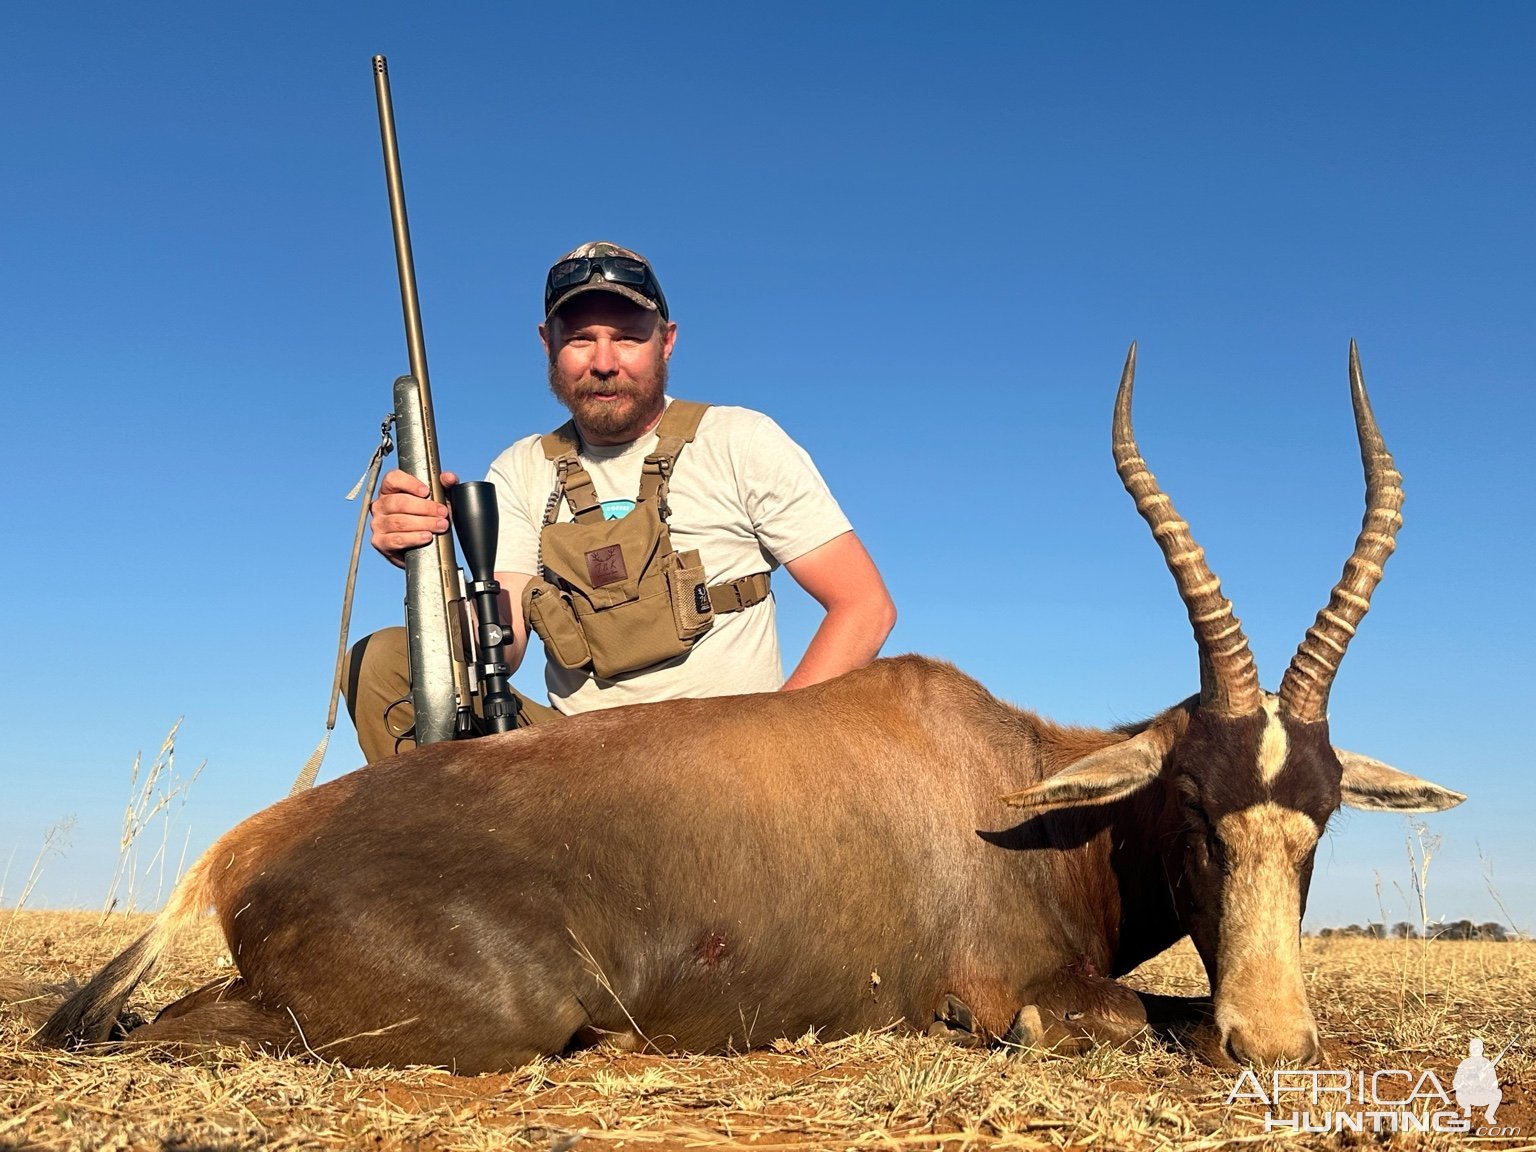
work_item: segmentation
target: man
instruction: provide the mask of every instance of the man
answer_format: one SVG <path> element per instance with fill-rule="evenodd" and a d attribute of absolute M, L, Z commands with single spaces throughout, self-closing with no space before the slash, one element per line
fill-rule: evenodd
<path fill-rule="evenodd" d="M 566 715 L 619 704 L 805 687 L 863 665 L 876 655 L 895 621 L 895 608 L 874 564 L 806 454 L 766 416 L 743 408 L 709 407 L 673 463 L 662 500 L 671 544 L 680 555 L 697 549 L 710 585 L 746 586 L 779 565 L 821 605 L 826 613 L 794 672 L 784 680 L 778 647 L 773 596 L 715 613 L 713 623 L 684 654 L 632 671 L 603 675 L 591 667 L 565 667 L 546 649 L 546 681 L 554 711 Z M 608 520 L 629 513 L 641 491 L 642 468 L 658 448 L 658 426 L 668 408 L 667 368 L 678 334 L 654 271 L 641 255 L 608 242 L 584 244 L 556 262 L 546 279 L 545 320 L 537 329 L 547 356 L 550 388 L 572 415 L 568 445 L 575 457 L 558 463 L 551 437 L 527 436 L 497 458 L 486 477 L 496 485 L 501 529 L 495 569 L 512 634 L 507 659 L 516 668 L 526 650 L 525 589 L 544 586 L 546 522 L 572 519 L 561 490 L 567 466 L 589 477 Z M 370 636 L 354 650 L 348 701 L 368 761 L 393 754 L 409 710 L 395 707 L 387 724 L 382 713 L 407 692 L 403 629 Z M 373 546 L 399 567 L 405 552 L 448 530 L 447 508 L 429 501 L 427 485 L 397 469 L 387 474 L 372 510 Z"/>

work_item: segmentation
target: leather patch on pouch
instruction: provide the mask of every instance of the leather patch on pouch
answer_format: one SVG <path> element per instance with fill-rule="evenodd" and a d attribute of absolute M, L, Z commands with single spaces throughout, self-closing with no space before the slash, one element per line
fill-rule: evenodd
<path fill-rule="evenodd" d="M 626 580 L 628 575 L 621 546 L 616 544 L 585 552 L 588 569 L 590 585 L 595 589 Z"/>

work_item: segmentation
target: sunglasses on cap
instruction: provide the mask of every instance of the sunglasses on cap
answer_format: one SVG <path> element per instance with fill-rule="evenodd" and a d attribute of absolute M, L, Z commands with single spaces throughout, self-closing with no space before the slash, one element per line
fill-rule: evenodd
<path fill-rule="evenodd" d="M 587 284 L 596 273 L 608 282 L 632 289 L 653 303 L 664 320 L 669 319 L 667 302 L 650 267 L 643 261 L 621 256 L 599 256 L 567 259 L 557 263 L 549 270 L 545 291 L 545 308 L 547 314 L 555 301 L 573 289 Z"/>

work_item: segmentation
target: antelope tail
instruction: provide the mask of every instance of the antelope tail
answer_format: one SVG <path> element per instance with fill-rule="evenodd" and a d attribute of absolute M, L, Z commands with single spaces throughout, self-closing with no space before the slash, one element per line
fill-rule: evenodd
<path fill-rule="evenodd" d="M 162 952 L 181 928 L 201 916 L 212 902 L 210 888 L 212 851 L 201 857 L 173 890 L 172 895 L 149 929 L 111 961 L 90 982 L 67 999 L 32 1036 L 30 1044 L 40 1047 L 72 1049 L 108 1040 L 130 994 L 155 965 Z"/>

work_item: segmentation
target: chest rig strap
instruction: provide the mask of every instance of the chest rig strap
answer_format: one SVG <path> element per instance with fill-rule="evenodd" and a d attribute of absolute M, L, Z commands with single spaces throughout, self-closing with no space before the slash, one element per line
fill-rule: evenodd
<path fill-rule="evenodd" d="M 656 428 L 659 443 L 643 462 L 637 501 L 655 501 L 661 521 L 666 522 L 670 511 L 666 501 L 669 480 L 677 458 L 686 444 L 693 440 L 708 404 L 674 399 L 666 408 Z M 594 523 L 602 520 L 601 502 L 590 476 L 581 463 L 579 455 L 581 443 L 573 421 L 567 422 L 541 439 L 545 457 L 555 462 L 557 475 L 556 498 L 550 500 L 546 508 L 545 525 L 554 524 L 558 512 L 558 498 L 562 493 L 577 523 Z"/>

